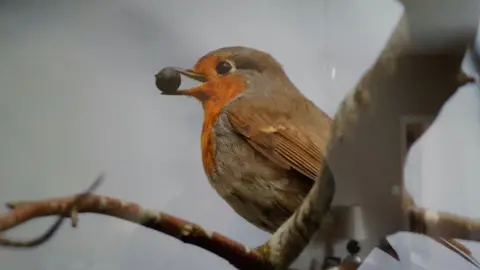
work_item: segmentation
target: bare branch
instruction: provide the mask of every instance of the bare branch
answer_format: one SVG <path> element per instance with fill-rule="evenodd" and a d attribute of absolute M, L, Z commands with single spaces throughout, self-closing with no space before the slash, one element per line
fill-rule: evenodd
<path fill-rule="evenodd" d="M 5 238 L 0 238 L 0 245 L 4 246 L 17 247 L 35 247 L 40 245 L 46 242 L 51 239 L 58 230 L 64 221 L 65 215 L 70 214 L 72 221 L 72 226 L 76 227 L 77 220 L 76 211 L 76 207 L 85 197 L 91 193 L 100 186 L 104 179 L 104 174 L 101 174 L 84 192 L 78 195 L 73 198 L 71 203 L 62 209 L 66 210 L 61 214 L 59 216 L 56 222 L 43 234 L 36 238 L 32 240 L 26 241 L 10 240 Z M 32 202 L 17 202 L 15 203 L 7 203 L 7 207 L 15 211 L 24 207 L 28 206 Z M 0 232 L 4 230 L 0 230 Z"/>
<path fill-rule="evenodd" d="M 103 196 L 89 194 L 83 196 L 81 200 L 78 200 L 78 196 L 74 196 L 38 201 L 21 202 L 13 204 L 8 204 L 12 209 L 10 212 L 0 217 L 0 232 L 13 228 L 34 218 L 57 215 L 63 218 L 70 215 L 69 211 L 74 204 L 78 213 L 94 213 L 106 215 L 133 222 L 163 233 L 187 243 L 203 248 L 225 259 L 239 269 L 272 269 L 257 252 L 220 234 L 213 232 L 208 232 L 198 225 L 170 215 L 165 213 L 144 209 L 137 204 L 131 202 L 127 202 L 114 198 Z M 0 245 L 4 245 L 11 246 L 11 241 L 2 241 Z"/>
<path fill-rule="evenodd" d="M 299 208 L 272 236 L 266 243 L 256 249 L 271 262 L 275 267 L 275 269 L 285 269 L 294 261 L 303 250 L 320 227 L 321 224 L 330 209 L 330 205 L 334 195 L 335 185 L 333 175 L 327 164 L 322 169 L 321 177 L 315 184 Z"/>
<path fill-rule="evenodd" d="M 405 6 L 405 12 L 393 32 L 388 42 L 375 63 L 365 74 L 354 88 L 343 100 L 333 122 L 330 149 L 341 148 L 347 149 L 345 153 L 351 153 L 351 147 L 356 147 L 354 150 L 375 155 L 373 152 L 397 142 L 398 133 L 394 133 L 388 138 L 382 135 L 383 144 L 377 142 L 369 143 L 375 134 L 369 130 L 396 129 L 398 119 L 405 113 L 428 113 L 437 114 L 446 100 L 460 87 L 475 80 L 461 71 L 461 64 L 465 51 L 475 39 L 478 22 L 478 1 L 468 0 L 458 2 L 427 0 L 425 1 L 402 1 Z M 478 239 L 479 222 L 446 213 L 438 213 L 415 207 L 413 202 L 403 201 L 411 206 L 406 212 L 412 224 L 424 224 L 426 228 L 420 232 L 433 237 L 442 244 L 459 254 L 469 256 L 465 258 L 475 265 L 480 266 L 467 250 L 461 245 L 448 238 Z M 395 104 L 395 98 L 401 98 L 408 100 L 408 104 Z M 451 22 L 450 18 L 456 18 L 454 23 L 445 24 L 446 21 Z M 400 213 L 407 208 L 391 210 Z M 399 225 L 398 230 L 410 229 Z M 359 143 L 367 146 L 359 149 Z M 331 163 L 335 172 L 336 163 Z M 387 177 L 398 177 L 393 173 Z M 349 142 L 344 143 L 346 138 L 350 138 Z M 454 36 L 449 35 L 453 32 L 458 34 Z M 365 126 L 370 127 L 365 132 Z"/>
<path fill-rule="evenodd" d="M 413 206 L 406 210 L 413 227 L 413 231 L 425 234 L 434 237 L 454 238 L 479 241 L 480 239 L 480 220 L 463 217 L 459 215 L 443 212 L 434 211 L 419 207 Z"/>

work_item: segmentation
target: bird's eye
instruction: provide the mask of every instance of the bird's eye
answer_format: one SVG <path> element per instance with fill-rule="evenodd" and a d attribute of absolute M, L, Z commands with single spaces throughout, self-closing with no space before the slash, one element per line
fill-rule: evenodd
<path fill-rule="evenodd" d="M 216 72 L 220 75 L 224 75 L 228 73 L 233 69 L 232 64 L 227 61 L 220 61 L 216 66 Z"/>

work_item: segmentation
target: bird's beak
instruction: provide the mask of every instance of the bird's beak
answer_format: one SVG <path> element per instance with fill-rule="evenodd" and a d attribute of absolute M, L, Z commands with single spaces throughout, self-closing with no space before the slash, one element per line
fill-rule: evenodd
<path fill-rule="evenodd" d="M 162 95 L 181 95 L 194 97 L 200 100 L 205 100 L 209 98 L 209 95 L 205 92 L 205 83 L 209 81 L 206 75 L 196 72 L 190 69 L 185 69 L 173 67 L 167 67 L 155 75 L 156 79 L 156 84 L 157 88 L 161 91 Z M 180 75 L 183 75 L 189 78 L 202 83 L 201 85 L 188 89 L 178 89 L 181 83 Z"/>
<path fill-rule="evenodd" d="M 193 97 L 202 102 L 207 100 L 210 98 L 210 94 L 206 90 L 203 83 L 205 83 L 209 81 L 207 77 L 204 74 L 198 73 L 190 69 L 173 68 L 175 71 L 189 78 L 202 83 L 201 85 L 188 89 L 179 89 L 176 91 L 176 95 L 180 95 L 189 96 Z"/>
<path fill-rule="evenodd" d="M 174 70 L 183 75 L 189 78 L 203 83 L 208 81 L 205 75 L 198 73 L 195 72 L 190 69 L 174 68 L 173 68 Z"/>

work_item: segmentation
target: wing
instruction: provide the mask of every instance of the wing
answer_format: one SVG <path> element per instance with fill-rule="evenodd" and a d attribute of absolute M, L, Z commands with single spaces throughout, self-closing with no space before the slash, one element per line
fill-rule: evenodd
<path fill-rule="evenodd" d="M 312 104 L 308 100 L 306 106 L 299 106 L 285 110 L 278 110 L 274 111 L 262 109 L 262 106 L 253 106 L 249 104 L 233 104 L 229 106 L 227 115 L 233 128 L 238 134 L 242 135 L 249 144 L 256 150 L 284 169 L 290 169 L 298 172 L 315 181 L 324 163 L 324 155 L 330 132 L 330 127 L 331 121 L 330 117 Z"/>

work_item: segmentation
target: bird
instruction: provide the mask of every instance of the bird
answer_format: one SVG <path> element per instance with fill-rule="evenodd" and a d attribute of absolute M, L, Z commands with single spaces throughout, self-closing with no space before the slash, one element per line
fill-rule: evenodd
<path fill-rule="evenodd" d="M 295 212 L 317 180 L 322 167 L 326 165 L 325 153 L 330 134 L 332 119 L 301 92 L 290 79 L 279 62 L 267 52 L 243 46 L 232 46 L 217 49 L 207 53 L 199 59 L 190 70 L 176 67 L 166 67 L 156 74 L 156 85 L 163 95 L 176 95 L 192 97 L 202 104 L 204 117 L 201 133 L 201 153 L 203 168 L 210 184 L 238 215 L 261 230 L 273 233 Z M 196 81 L 200 85 L 187 89 L 178 89 L 180 84 L 180 74 Z"/>
<path fill-rule="evenodd" d="M 324 166 L 329 166 L 326 157 L 327 145 L 330 139 L 333 119 L 310 100 L 294 85 L 279 62 L 267 52 L 243 46 L 232 46 L 217 49 L 207 53 L 198 60 L 191 69 L 175 67 L 165 67 L 155 75 L 155 83 L 162 95 L 174 95 L 191 97 L 200 102 L 203 108 L 204 118 L 201 133 L 201 154 L 204 171 L 210 184 L 237 214 L 256 227 L 269 233 L 274 233 L 298 208 L 316 181 L 320 179 L 319 175 Z M 440 243 L 480 268 L 480 263 L 475 260 L 468 248 L 455 240 L 442 238 Z M 180 74 L 201 83 L 189 89 L 179 89 L 181 82 Z M 323 227 L 329 230 L 328 222 L 324 220 Z M 318 234 L 318 240 L 324 239 Z"/>

